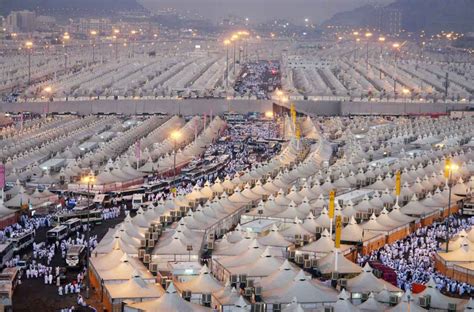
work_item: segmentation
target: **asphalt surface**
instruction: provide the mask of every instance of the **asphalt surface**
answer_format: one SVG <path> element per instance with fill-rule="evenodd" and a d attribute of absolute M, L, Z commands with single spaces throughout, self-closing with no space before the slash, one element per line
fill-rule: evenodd
<path fill-rule="evenodd" d="M 13 297 L 13 312 L 48 312 L 59 311 L 64 308 L 74 306 L 76 311 L 93 311 L 89 308 L 78 308 L 77 301 L 77 294 L 72 294 L 59 296 L 58 292 L 58 288 L 55 283 L 56 279 L 53 279 L 53 285 L 45 285 L 43 276 L 36 279 L 26 279 L 26 274 L 23 274 L 21 281 L 22 283 L 16 287 Z M 91 230 L 91 236 L 98 235 L 98 242 L 104 236 L 109 228 L 113 227 L 122 221 L 125 216 L 123 210 L 119 218 L 103 221 L 102 225 L 95 225 Z M 53 267 L 53 273 L 56 266 L 65 267 L 66 263 L 61 257 L 60 252 L 57 252 L 50 265 Z M 66 274 L 66 281 L 62 281 L 62 286 L 76 279 L 78 270 L 68 270 Z M 38 229 L 35 239 L 36 242 L 42 242 L 46 240 L 46 233 L 49 228 Z M 32 246 L 23 253 L 22 257 L 32 257 Z M 85 291 L 83 290 L 81 294 L 85 299 Z M 95 306 L 94 302 L 90 303 Z"/>

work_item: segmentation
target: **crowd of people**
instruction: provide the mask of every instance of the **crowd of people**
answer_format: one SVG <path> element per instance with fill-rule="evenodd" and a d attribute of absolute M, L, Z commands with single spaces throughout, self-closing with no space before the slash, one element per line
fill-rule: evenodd
<path fill-rule="evenodd" d="M 236 81 L 234 89 L 239 96 L 252 96 L 258 99 L 268 99 L 268 93 L 280 87 L 279 62 L 269 61 L 258 61 L 256 62 L 250 62 L 245 65 L 238 80 Z"/>
<path fill-rule="evenodd" d="M 461 283 L 444 276 L 435 270 L 434 265 L 434 255 L 440 249 L 441 243 L 445 241 L 446 235 L 446 226 L 445 222 L 436 222 L 429 226 L 420 228 L 407 237 L 392 244 L 387 244 L 382 248 L 366 256 L 358 256 L 357 263 L 362 266 L 368 261 L 379 261 L 383 264 L 395 270 L 397 274 L 397 279 L 398 287 L 404 290 L 409 290 L 414 283 L 421 284 L 425 284 L 433 277 L 438 289 L 447 293 L 462 296 L 466 294 L 474 295 L 474 285 L 470 285 L 466 283 Z M 474 223 L 474 217 L 468 218 L 461 218 L 457 216 L 451 216 L 448 221 L 449 237 L 453 237 L 462 230 L 469 230 Z"/>

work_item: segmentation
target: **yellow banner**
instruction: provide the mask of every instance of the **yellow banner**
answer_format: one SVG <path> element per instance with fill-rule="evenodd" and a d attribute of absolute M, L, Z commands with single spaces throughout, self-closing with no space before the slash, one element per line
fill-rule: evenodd
<path fill-rule="evenodd" d="M 335 190 L 331 190 L 329 196 L 329 209 L 328 214 L 331 219 L 334 217 L 335 203 Z"/>
<path fill-rule="evenodd" d="M 337 217 L 336 215 L 335 230 L 335 247 L 338 248 L 340 247 L 341 236 L 342 226 L 342 219 L 340 215 L 338 215 Z"/>
<path fill-rule="evenodd" d="M 397 171 L 396 176 L 396 195 L 399 196 L 400 196 L 401 190 L 401 175 L 400 171 Z"/>
<path fill-rule="evenodd" d="M 295 134 L 297 139 L 299 140 L 301 137 L 301 132 L 299 124 L 297 124 L 296 129 L 296 134 Z"/>
<path fill-rule="evenodd" d="M 445 178 L 449 179 L 450 170 L 451 162 L 451 158 L 450 160 L 449 158 L 445 160 L 445 167 L 444 174 Z"/>

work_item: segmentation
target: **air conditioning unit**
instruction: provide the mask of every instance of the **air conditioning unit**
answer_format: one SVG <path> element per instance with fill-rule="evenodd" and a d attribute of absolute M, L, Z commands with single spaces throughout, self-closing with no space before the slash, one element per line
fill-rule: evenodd
<path fill-rule="evenodd" d="M 167 221 L 166 218 L 167 220 L 166 216 L 160 216 L 160 223 L 165 224 L 166 224 Z"/>
<path fill-rule="evenodd" d="M 305 244 L 309 242 L 310 240 L 310 236 L 308 235 L 304 235 L 303 237 L 303 241 Z"/>
<path fill-rule="evenodd" d="M 296 254 L 294 250 L 290 251 L 289 251 L 288 255 L 288 259 L 291 260 L 295 259 L 295 254 Z"/>
<path fill-rule="evenodd" d="M 143 261 L 146 265 L 147 264 L 151 262 L 151 255 L 149 254 L 145 254 L 144 257 Z"/>
<path fill-rule="evenodd" d="M 253 294 L 253 288 L 249 287 L 246 287 L 244 291 L 244 296 L 250 298 Z"/>
<path fill-rule="evenodd" d="M 208 236 L 208 240 L 210 241 L 214 241 L 215 239 L 215 234 L 214 233 L 210 233 Z"/>
<path fill-rule="evenodd" d="M 247 276 L 246 274 L 242 274 L 240 275 L 239 276 L 239 280 L 241 283 L 245 283 L 246 285 L 247 280 Z"/>
<path fill-rule="evenodd" d="M 359 220 L 363 219 L 363 213 L 359 212 L 356 212 L 355 216 L 356 217 L 354 218 Z"/>
<path fill-rule="evenodd" d="M 303 264 L 304 259 L 302 255 L 296 255 L 295 260 L 296 263 L 299 264 Z"/>
<path fill-rule="evenodd" d="M 258 286 L 256 287 L 255 288 L 255 296 L 261 296 L 262 292 L 262 287 Z"/>
<path fill-rule="evenodd" d="M 310 256 L 310 255 L 306 253 L 304 254 L 303 255 L 303 259 L 305 260 L 309 260 Z"/>
<path fill-rule="evenodd" d="M 311 260 L 304 260 L 303 268 L 306 269 L 310 269 L 311 267 Z"/>
<path fill-rule="evenodd" d="M 155 240 L 153 239 L 149 239 L 148 242 L 148 247 L 151 248 L 155 246 Z"/>
<path fill-rule="evenodd" d="M 273 312 L 281 312 L 282 310 L 281 304 L 277 303 L 275 304 L 273 304 L 272 307 Z"/>
<path fill-rule="evenodd" d="M 230 278 L 230 283 L 233 284 L 237 283 L 238 281 L 238 276 L 236 275 L 231 275 Z"/>
<path fill-rule="evenodd" d="M 138 252 L 138 257 L 139 259 L 143 259 L 145 254 L 145 250 L 143 249 L 139 249 Z"/>
<path fill-rule="evenodd" d="M 448 312 L 456 312 L 457 309 L 457 305 L 454 303 L 448 303 Z"/>
<path fill-rule="evenodd" d="M 149 266 L 150 271 L 153 273 L 157 273 L 158 271 L 158 264 L 156 263 L 150 263 Z"/>
<path fill-rule="evenodd" d="M 372 215 L 373 214 L 375 213 L 375 209 L 373 208 L 369 208 L 368 210 L 368 214 Z"/>
<path fill-rule="evenodd" d="M 147 243 L 146 239 L 141 239 L 140 242 L 140 247 L 141 247 L 145 248 L 146 246 L 146 241 Z"/>
<path fill-rule="evenodd" d="M 395 295 L 391 295 L 389 298 L 389 304 L 392 306 L 397 305 L 399 302 L 399 297 Z"/>
<path fill-rule="evenodd" d="M 318 227 L 316 227 L 315 232 L 315 233 L 319 234 L 322 233 L 323 229 L 324 228 Z"/>
<path fill-rule="evenodd" d="M 301 240 L 301 235 L 297 234 L 296 233 L 295 238 L 296 241 Z"/>
<path fill-rule="evenodd" d="M 338 272 L 332 272 L 331 275 L 331 280 L 337 280 L 339 279 L 339 275 Z"/>
<path fill-rule="evenodd" d="M 157 240 L 159 239 L 159 233 L 158 232 L 154 232 L 153 234 L 152 232 L 152 239 L 156 241 Z"/>
<path fill-rule="evenodd" d="M 183 291 L 182 294 L 182 298 L 188 301 L 190 301 L 192 296 L 192 292 L 187 290 L 185 291 Z"/>
<path fill-rule="evenodd" d="M 382 272 L 379 270 L 373 270 L 373 274 L 378 278 L 381 278 L 382 276 Z"/>
<path fill-rule="evenodd" d="M 148 231 L 149 233 L 153 233 L 155 231 L 155 227 L 152 225 L 153 226 L 149 226 Z"/>
<path fill-rule="evenodd" d="M 254 280 L 250 279 L 248 279 L 246 283 L 247 288 L 248 287 L 252 287 L 253 289 L 254 285 Z"/>
<path fill-rule="evenodd" d="M 207 250 L 213 250 L 214 248 L 214 242 L 210 241 L 212 242 L 207 242 Z"/>
<path fill-rule="evenodd" d="M 339 279 L 338 284 L 339 282 L 340 287 L 345 289 L 347 286 L 347 279 Z"/>
<path fill-rule="evenodd" d="M 367 293 L 363 293 L 361 297 L 362 301 L 364 301 L 368 300 L 369 296 L 369 294 Z M 346 286 L 347 284 L 347 279 L 345 282 Z M 341 287 L 343 287 L 342 283 L 341 285 L 340 283 Z M 342 281 L 341 279 L 340 281 Z"/>
<path fill-rule="evenodd" d="M 259 302 L 257 303 L 252 304 L 251 311 L 252 312 L 263 312 L 265 311 L 265 307 L 264 303 Z"/>
<path fill-rule="evenodd" d="M 211 303 L 211 294 L 202 294 L 202 302 L 207 304 Z"/>
<path fill-rule="evenodd" d="M 421 307 L 428 308 L 430 307 L 431 299 L 432 298 L 428 295 L 426 295 L 424 296 L 419 298 L 419 304 Z"/>
<path fill-rule="evenodd" d="M 311 267 L 316 268 L 317 266 L 317 259 L 315 258 L 313 259 L 311 259 Z"/>
<path fill-rule="evenodd" d="M 334 312 L 334 307 L 332 306 L 325 306 L 324 308 L 324 312 Z"/>

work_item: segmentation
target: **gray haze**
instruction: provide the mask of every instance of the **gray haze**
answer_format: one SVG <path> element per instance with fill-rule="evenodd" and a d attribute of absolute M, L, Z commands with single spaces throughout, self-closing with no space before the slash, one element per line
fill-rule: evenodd
<path fill-rule="evenodd" d="M 335 13 L 353 9 L 368 3 L 389 3 L 391 0 L 137 0 L 151 11 L 171 7 L 180 10 L 188 10 L 199 14 L 215 21 L 222 17 L 232 14 L 249 18 L 254 21 L 267 21 L 274 18 L 286 18 L 300 24 L 304 23 L 304 18 L 309 18 L 312 22 L 316 24 L 331 17 Z"/>

